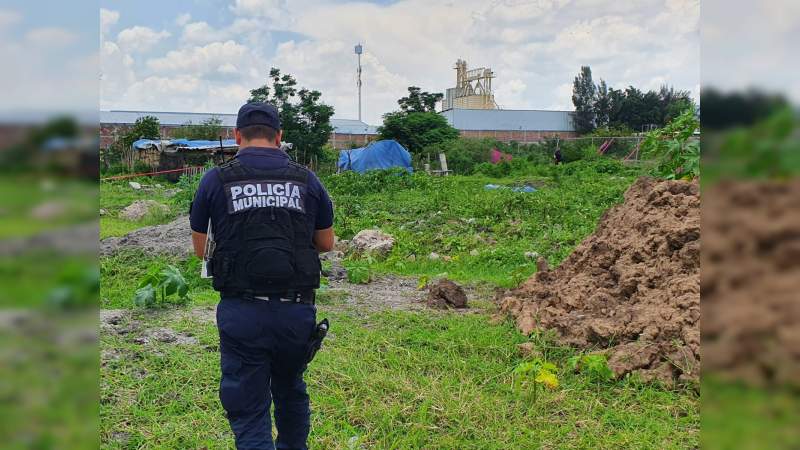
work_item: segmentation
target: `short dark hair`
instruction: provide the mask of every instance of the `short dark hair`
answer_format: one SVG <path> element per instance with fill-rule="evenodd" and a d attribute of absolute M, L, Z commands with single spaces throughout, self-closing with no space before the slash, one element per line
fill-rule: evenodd
<path fill-rule="evenodd" d="M 277 136 L 277 130 L 271 127 L 264 125 L 251 125 L 246 127 L 239 129 L 240 134 L 244 139 L 249 141 L 259 139 L 265 139 L 271 141 L 275 140 Z"/>

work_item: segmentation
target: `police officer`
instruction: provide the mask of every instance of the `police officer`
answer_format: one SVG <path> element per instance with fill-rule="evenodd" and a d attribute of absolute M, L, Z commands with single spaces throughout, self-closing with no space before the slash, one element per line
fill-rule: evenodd
<path fill-rule="evenodd" d="M 332 202 L 323 186 L 313 172 L 293 162 L 280 147 L 282 134 L 278 111 L 272 104 L 247 103 L 238 112 L 235 137 L 240 149 L 234 159 L 204 174 L 193 200 L 190 217 L 194 250 L 199 257 L 203 255 L 210 219 L 215 247 L 209 266 L 215 288 L 222 296 L 217 308 L 217 322 L 220 338 L 221 370 L 220 399 L 235 436 L 237 449 L 306 449 L 310 423 L 309 399 L 303 378 L 310 341 L 316 325 L 314 294 L 319 285 L 320 269 L 319 252 L 331 251 L 334 243 Z M 278 431 L 277 441 L 273 443 L 270 411 L 271 403 L 275 405 L 275 424 Z"/>

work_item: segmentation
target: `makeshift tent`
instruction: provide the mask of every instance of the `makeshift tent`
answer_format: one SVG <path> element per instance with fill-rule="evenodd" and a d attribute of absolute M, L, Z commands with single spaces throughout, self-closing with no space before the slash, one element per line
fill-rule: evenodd
<path fill-rule="evenodd" d="M 346 170 L 352 170 L 359 173 L 363 173 L 370 170 L 377 170 L 388 169 L 397 167 L 412 172 L 411 157 L 410 153 L 401 145 L 396 140 L 380 140 L 372 143 L 365 147 L 341 151 L 338 163 L 338 168 L 343 171 Z"/>

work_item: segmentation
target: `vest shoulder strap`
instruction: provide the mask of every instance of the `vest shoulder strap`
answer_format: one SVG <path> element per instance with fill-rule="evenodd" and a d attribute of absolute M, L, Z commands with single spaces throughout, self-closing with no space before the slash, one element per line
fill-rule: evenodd
<path fill-rule="evenodd" d="M 237 158 L 233 158 L 219 166 L 219 174 L 223 184 L 244 178 L 248 173 L 246 169 L 241 164 Z"/>

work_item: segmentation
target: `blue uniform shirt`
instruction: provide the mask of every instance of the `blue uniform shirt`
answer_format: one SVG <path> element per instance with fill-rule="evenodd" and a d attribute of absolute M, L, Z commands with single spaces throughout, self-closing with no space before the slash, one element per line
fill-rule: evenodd
<path fill-rule="evenodd" d="M 190 209 L 190 226 L 193 231 L 207 234 L 209 217 L 213 228 L 214 240 L 218 242 L 231 238 L 231 231 L 225 196 L 217 168 L 213 168 L 206 173 L 201 180 Z M 306 205 L 306 213 L 309 217 L 309 227 L 313 227 L 311 231 L 329 228 L 333 225 L 333 207 L 329 195 L 320 181 L 315 174 L 311 173 L 308 181 Z M 235 156 L 242 165 L 261 169 L 270 169 L 286 167 L 289 161 L 289 156 L 280 149 L 260 147 L 244 147 Z"/>

